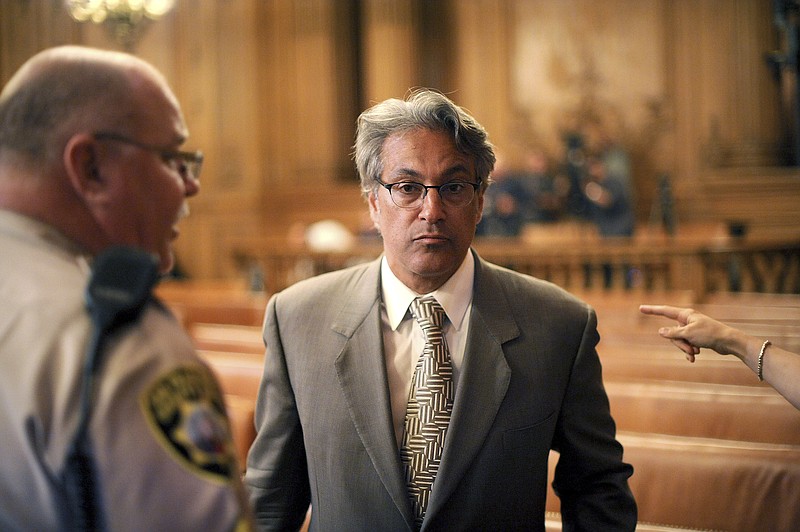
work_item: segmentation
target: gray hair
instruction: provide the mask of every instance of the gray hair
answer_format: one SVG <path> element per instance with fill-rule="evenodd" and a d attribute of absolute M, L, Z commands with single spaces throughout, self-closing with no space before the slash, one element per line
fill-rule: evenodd
<path fill-rule="evenodd" d="M 9 150 L 16 152 L 33 164 L 46 164 L 61 155 L 64 145 L 72 134 L 82 131 L 90 132 L 99 127 L 129 127 L 136 107 L 132 87 L 131 68 L 141 68 L 144 63 L 126 54 L 96 50 L 77 46 L 63 46 L 44 51 L 30 59 L 10 80 L 0 95 L 0 151 Z"/>
<path fill-rule="evenodd" d="M 411 92 L 405 100 L 389 99 L 377 104 L 363 112 L 358 118 L 354 157 L 360 180 L 362 195 L 367 196 L 377 187 L 375 180 L 381 176 L 383 169 L 382 151 L 385 140 L 395 133 L 418 129 L 427 129 L 446 132 L 452 135 L 458 150 L 474 158 L 476 176 L 483 190 L 488 186 L 495 161 L 494 149 L 485 130 L 472 116 L 441 93 L 428 89 L 419 89 Z"/>

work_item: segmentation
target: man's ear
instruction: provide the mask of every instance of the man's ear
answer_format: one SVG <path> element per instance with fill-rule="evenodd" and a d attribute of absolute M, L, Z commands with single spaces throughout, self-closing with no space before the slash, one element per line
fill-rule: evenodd
<path fill-rule="evenodd" d="M 105 190 L 106 184 L 98 169 L 98 161 L 97 144 L 92 136 L 87 134 L 76 134 L 67 141 L 63 154 L 64 167 L 70 183 L 77 194 L 88 201 Z"/>
<path fill-rule="evenodd" d="M 476 225 L 481 221 L 484 205 L 485 194 L 485 190 L 479 192 L 477 199 L 478 200 L 477 207 L 478 211 L 477 216 Z"/>
<path fill-rule="evenodd" d="M 377 189 L 373 189 L 368 195 L 369 214 L 375 228 L 379 233 L 381 229 L 379 221 L 380 210 L 380 206 Z"/>

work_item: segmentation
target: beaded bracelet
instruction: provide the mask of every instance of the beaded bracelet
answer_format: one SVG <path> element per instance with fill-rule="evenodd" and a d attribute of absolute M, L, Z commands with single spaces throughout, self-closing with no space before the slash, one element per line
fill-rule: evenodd
<path fill-rule="evenodd" d="M 763 381 L 763 360 L 766 348 L 771 344 L 771 340 L 765 340 L 761 347 L 761 349 L 758 357 L 757 374 L 759 381 Z"/>

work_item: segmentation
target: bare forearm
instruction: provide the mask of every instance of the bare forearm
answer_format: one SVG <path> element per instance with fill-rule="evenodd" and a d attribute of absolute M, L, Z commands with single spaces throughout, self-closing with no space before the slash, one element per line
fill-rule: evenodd
<path fill-rule="evenodd" d="M 800 355 L 785 350 L 777 346 L 770 344 L 765 348 L 762 363 L 761 373 L 765 382 L 769 383 L 793 405 L 800 410 Z M 733 353 L 755 372 L 758 373 L 758 361 L 764 341 L 764 339 L 748 336 L 745 343 L 746 347 L 742 355 Z"/>
<path fill-rule="evenodd" d="M 659 334 L 671 341 L 686 354 L 688 359 L 693 362 L 700 348 L 709 348 L 722 355 L 735 355 L 755 373 L 759 374 L 759 358 L 762 359 L 761 376 L 797 408 L 800 409 L 800 355 L 790 352 L 771 344 L 766 347 L 761 358 L 760 356 L 766 339 L 749 335 L 738 329 L 728 326 L 692 309 L 659 305 L 641 305 L 640 310 L 645 314 L 661 316 L 678 321 L 676 326 L 659 328 Z"/>

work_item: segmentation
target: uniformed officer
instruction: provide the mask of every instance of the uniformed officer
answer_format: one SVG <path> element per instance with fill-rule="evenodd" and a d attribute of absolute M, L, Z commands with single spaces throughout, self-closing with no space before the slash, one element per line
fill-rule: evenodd
<path fill-rule="evenodd" d="M 65 455 L 78 427 L 83 366 L 93 327 L 84 302 L 84 293 L 94 257 L 113 245 L 133 246 L 158 257 L 162 274 L 173 266 L 172 245 L 187 198 L 198 194 L 201 153 L 179 150 L 188 134 L 178 102 L 161 74 L 146 62 L 127 54 L 69 46 L 44 50 L 22 66 L 0 95 L 0 387 L 0 530 L 70 530 L 75 511 L 65 489 Z M 148 304 L 136 322 L 110 336 L 98 367 L 88 427 L 97 492 L 92 501 L 106 526 L 114 530 L 231 530 L 250 526 L 220 389 L 207 367 L 199 360 L 177 321 L 156 304 Z"/>

